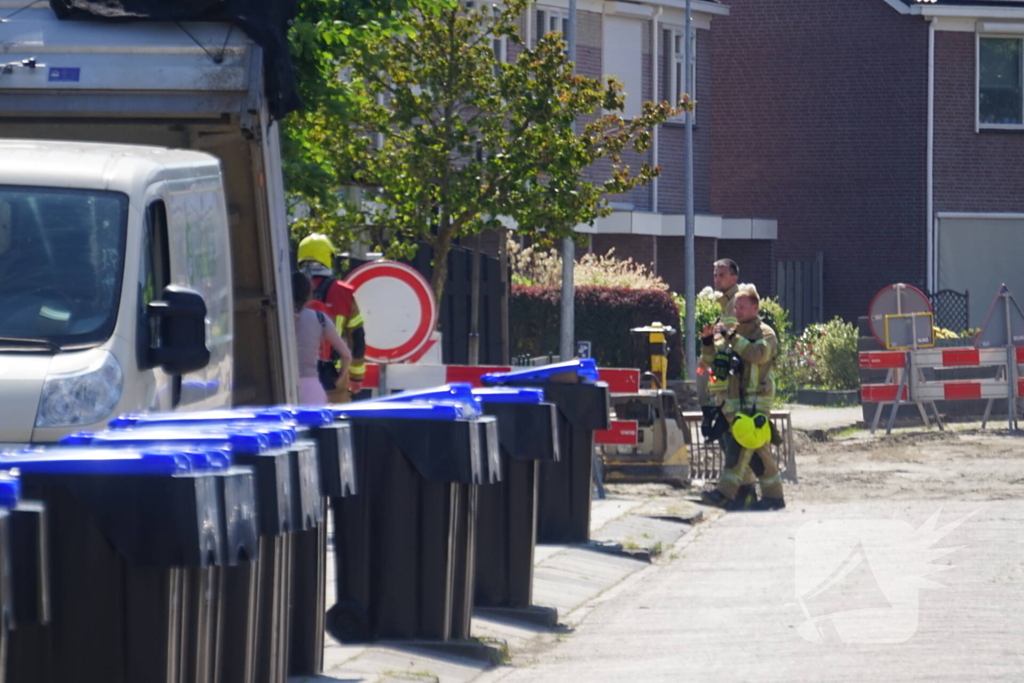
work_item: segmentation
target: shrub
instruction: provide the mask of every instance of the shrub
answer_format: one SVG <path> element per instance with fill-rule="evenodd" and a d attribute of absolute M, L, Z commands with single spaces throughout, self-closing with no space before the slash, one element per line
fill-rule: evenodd
<path fill-rule="evenodd" d="M 577 262 L 574 269 L 574 285 L 579 286 L 594 286 L 615 288 L 668 290 L 668 285 L 659 277 L 651 272 L 648 267 L 629 259 L 622 260 L 614 257 L 614 248 L 603 255 L 585 254 Z M 508 240 L 509 265 L 514 285 L 549 287 L 560 287 L 561 279 L 562 260 L 558 251 L 536 247 L 521 248 L 515 240 Z"/>
<path fill-rule="evenodd" d="M 833 390 L 850 390 L 859 388 L 859 367 L 857 346 L 858 336 L 856 326 L 837 317 L 827 323 L 816 326 L 822 332 L 813 347 L 813 355 L 819 375 L 825 388 Z"/>
<path fill-rule="evenodd" d="M 693 341 L 699 357 L 700 351 L 700 333 L 704 326 L 713 324 L 720 315 L 721 309 L 717 301 L 718 295 L 712 288 L 708 287 L 697 294 L 697 304 L 695 314 L 695 333 L 696 337 Z M 685 330 L 686 301 L 681 295 L 674 294 L 672 296 L 679 310 L 678 328 L 682 334 Z"/>
<path fill-rule="evenodd" d="M 594 356 L 602 366 L 648 368 L 649 359 L 645 335 L 629 333 L 631 328 L 645 326 L 655 321 L 674 328 L 679 319 L 678 308 L 667 291 L 587 286 L 578 286 L 575 293 L 575 339 L 592 341 Z M 560 289 L 556 287 L 529 287 L 513 285 L 510 302 L 510 335 L 513 355 L 543 355 L 559 349 L 559 325 Z M 682 351 L 679 344 L 680 334 L 676 332 L 668 338 L 669 377 L 678 377 L 682 363 Z"/>

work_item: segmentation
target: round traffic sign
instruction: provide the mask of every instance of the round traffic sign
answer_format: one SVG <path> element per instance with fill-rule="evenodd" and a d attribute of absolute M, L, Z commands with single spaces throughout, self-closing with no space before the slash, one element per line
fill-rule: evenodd
<path fill-rule="evenodd" d="M 876 341 L 885 347 L 885 320 L 886 316 L 911 314 L 916 313 L 932 313 L 932 307 L 928 297 L 920 290 L 913 286 L 901 283 L 897 283 L 884 288 L 876 294 L 870 305 L 868 317 L 870 330 Z"/>
<path fill-rule="evenodd" d="M 366 339 L 366 360 L 377 363 L 399 363 L 412 357 L 428 343 L 437 323 L 438 311 L 430 283 L 416 270 L 404 264 L 392 261 L 383 260 L 365 264 L 352 271 L 345 281 L 354 288 L 356 301 L 363 316 Z"/>

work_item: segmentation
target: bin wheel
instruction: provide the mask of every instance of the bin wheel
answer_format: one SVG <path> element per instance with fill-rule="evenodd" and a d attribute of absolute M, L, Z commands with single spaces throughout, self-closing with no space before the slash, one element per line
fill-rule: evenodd
<path fill-rule="evenodd" d="M 366 611 L 360 604 L 351 600 L 341 600 L 329 609 L 326 614 L 326 630 L 333 638 L 342 643 L 360 643 L 370 641 L 369 620 Z"/>

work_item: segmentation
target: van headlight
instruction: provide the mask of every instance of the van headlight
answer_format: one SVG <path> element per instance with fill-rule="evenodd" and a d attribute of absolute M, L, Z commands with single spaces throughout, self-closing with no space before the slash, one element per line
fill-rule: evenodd
<path fill-rule="evenodd" d="M 95 423 L 109 416 L 115 409 L 120 399 L 123 385 L 123 373 L 115 357 L 104 351 L 92 365 L 84 370 L 71 373 L 47 376 L 44 384 L 35 427 L 63 427 Z"/>

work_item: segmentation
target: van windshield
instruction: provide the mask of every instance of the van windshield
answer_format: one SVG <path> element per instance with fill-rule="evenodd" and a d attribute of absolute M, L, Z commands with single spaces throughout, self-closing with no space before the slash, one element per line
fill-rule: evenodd
<path fill-rule="evenodd" d="M 93 345 L 105 341 L 113 332 L 119 300 L 126 239 L 128 197 L 116 192 L 59 188 L 0 185 L 0 350 L 15 347 L 56 349 Z"/>

